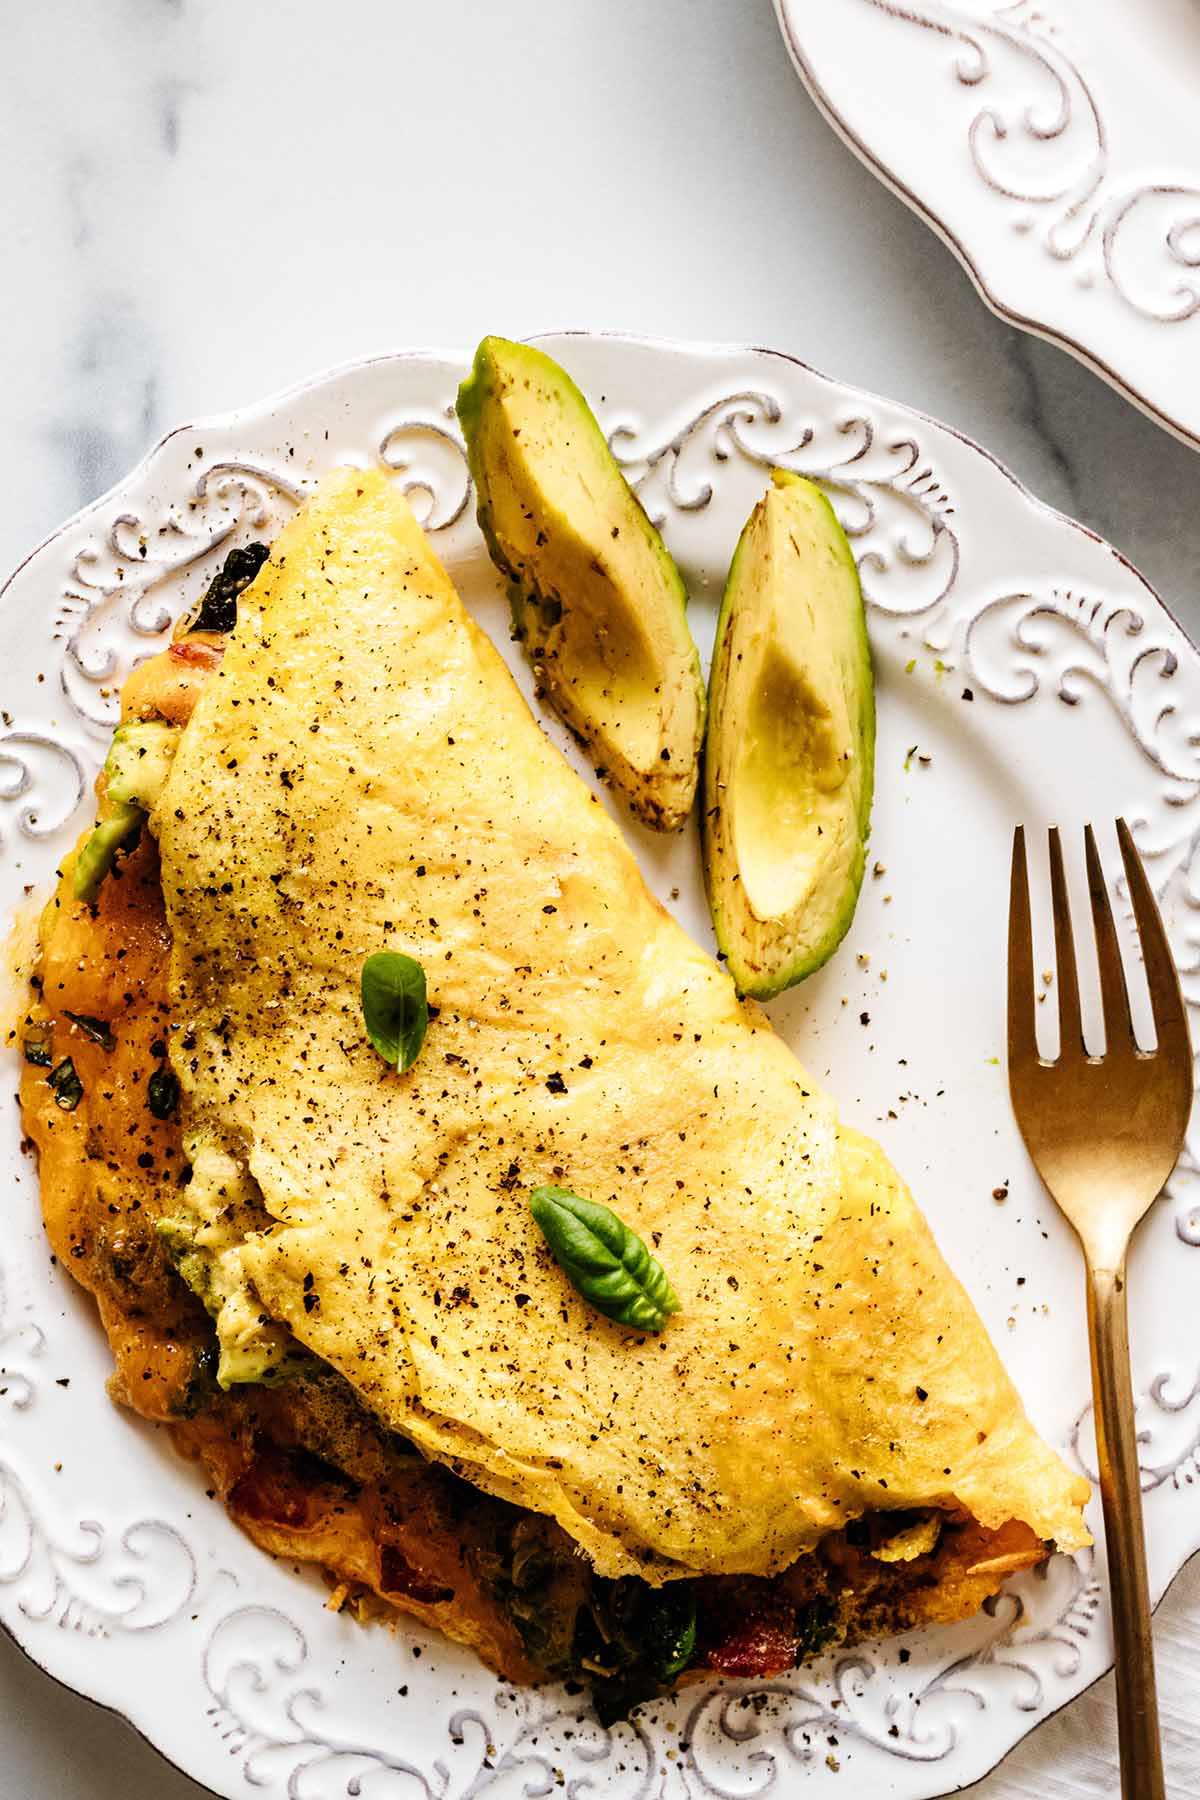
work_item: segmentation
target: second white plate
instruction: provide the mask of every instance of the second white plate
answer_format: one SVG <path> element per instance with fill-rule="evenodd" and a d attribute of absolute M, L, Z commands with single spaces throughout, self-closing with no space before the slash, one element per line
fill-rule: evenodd
<path fill-rule="evenodd" d="M 775 0 L 786 44 L 814 99 L 849 146 L 950 244 L 995 312 L 1073 352 L 1163 425 L 1190 443 L 1200 444 L 1200 14 L 1194 0 L 1022 0 L 1002 5 L 972 0 L 956 5 L 930 0 Z"/>

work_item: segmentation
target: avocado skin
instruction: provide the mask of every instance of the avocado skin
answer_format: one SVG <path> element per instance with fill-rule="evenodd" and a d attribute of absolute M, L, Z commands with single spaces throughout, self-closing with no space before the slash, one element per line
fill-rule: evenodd
<path fill-rule="evenodd" d="M 132 849 L 148 816 L 143 808 L 127 802 L 114 805 L 110 815 L 98 823 L 77 855 L 73 875 L 73 891 L 76 899 L 90 905 L 95 904 L 104 880 L 111 870 L 119 851 Z"/>
<path fill-rule="evenodd" d="M 706 697 L 698 657 L 686 623 L 687 591 L 672 558 L 621 471 L 583 394 L 558 363 L 531 345 L 489 336 L 478 347 L 471 373 L 460 386 L 457 408 L 476 490 L 478 522 L 491 558 L 509 581 L 514 633 L 525 648 L 547 699 L 640 820 L 657 831 L 679 830 L 691 812 L 698 776 Z M 603 496 L 588 519 L 582 507 L 567 514 L 540 487 L 504 409 L 505 396 L 520 386 L 533 392 L 541 405 L 540 421 L 564 465 L 586 466 L 594 478 L 587 486 Z M 600 694 L 586 690 L 612 645 L 617 656 L 636 640 L 652 661 L 653 681 L 646 682 L 647 661 L 642 661 L 642 692 L 621 690 L 621 671 L 612 671 Z M 507 538 L 497 518 L 503 486 L 517 496 L 526 517 L 538 525 L 537 542 L 524 553 Z M 623 536 L 621 552 L 636 559 L 640 593 L 622 590 L 610 566 L 614 542 Z M 651 688 L 657 720 L 653 743 L 634 749 L 631 725 L 640 700 L 644 717 Z M 556 550 L 568 567 L 550 568 Z M 537 544 L 553 541 L 554 550 L 539 554 Z"/>
<path fill-rule="evenodd" d="M 492 562 L 510 582 L 517 583 L 523 574 L 508 557 L 505 547 L 494 531 L 489 465 L 484 448 L 485 410 L 501 379 L 497 361 L 497 352 L 520 347 L 489 335 L 478 344 L 470 374 L 460 383 L 456 399 L 456 412 L 464 435 L 469 469 L 476 493 L 476 518 Z"/>
<path fill-rule="evenodd" d="M 850 928 L 863 881 L 873 796 L 876 723 L 874 684 L 864 605 L 854 556 L 828 499 L 814 484 L 787 470 L 773 469 L 772 485 L 743 528 L 731 564 L 718 621 L 709 687 L 709 723 L 704 752 L 702 822 L 703 867 L 717 943 L 741 995 L 767 1000 L 808 977 L 828 961 Z M 738 804 L 732 762 L 745 731 L 747 705 L 740 706 L 735 684 L 742 656 L 733 657 L 733 641 L 738 612 L 753 600 L 752 565 L 767 507 L 777 506 L 790 494 L 792 502 L 805 504 L 819 537 L 846 576 L 836 628 L 844 632 L 847 652 L 845 699 L 858 775 L 857 795 L 847 795 L 852 850 L 847 863 L 797 908 L 763 920 L 752 914 L 731 834 L 730 809 Z M 788 846 L 780 842 L 777 853 L 785 856 Z"/>

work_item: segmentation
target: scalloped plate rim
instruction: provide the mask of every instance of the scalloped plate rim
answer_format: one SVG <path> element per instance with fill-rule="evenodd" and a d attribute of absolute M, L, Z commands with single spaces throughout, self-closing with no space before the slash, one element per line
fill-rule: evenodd
<path fill-rule="evenodd" d="M 1172 623 L 1200 661 L 1200 648 L 1141 570 L 1100 533 L 1034 494 L 1006 463 L 964 431 L 916 407 L 830 375 L 791 352 L 746 341 L 701 341 L 616 330 L 570 327 L 536 332 L 523 341 L 536 342 L 573 337 L 629 344 L 690 358 L 731 358 L 741 355 L 764 356 L 790 364 L 826 385 L 932 425 L 980 457 L 1010 485 L 1023 502 L 1058 525 L 1067 526 L 1112 557 Z M 0 606 L 19 573 L 56 541 L 102 511 L 149 472 L 164 449 L 180 436 L 206 431 L 228 431 L 265 416 L 323 386 L 374 366 L 404 362 L 438 362 L 470 366 L 470 352 L 446 346 L 383 351 L 344 360 L 282 387 L 259 400 L 168 428 L 128 472 L 93 500 L 79 507 L 21 557 L 0 586 Z M 6 1619 L 0 1617 L 0 1630 L 31 1664 L 58 1686 L 106 1712 L 133 1730 L 166 1764 L 209 1793 L 219 1792 L 181 1763 L 120 1704 L 98 1698 L 41 1660 L 30 1644 L 23 1641 Z M 1112 1668 L 1109 1663 L 1074 1693 L 1049 1706 L 1008 1744 L 985 1770 L 969 1778 L 971 1785 L 996 1769 L 1038 1727 L 1088 1691 Z M 1199 1545 L 1173 1570 L 1155 1604 L 1155 1611 L 1178 1576 L 1200 1553 Z M 718 1683 L 728 1691 L 743 1684 Z M 787 1 L 774 0 L 780 9 Z"/>
<path fill-rule="evenodd" d="M 778 23 L 793 66 L 821 114 L 840 139 L 875 177 L 919 218 L 953 254 L 986 306 L 1000 320 L 1063 350 L 1087 368 L 1151 420 L 1187 446 L 1200 450 L 1200 426 L 1190 427 L 1140 391 L 1132 379 L 1123 375 L 1097 352 L 1064 331 L 1048 325 L 1000 298 L 991 288 L 963 239 L 940 217 L 931 200 L 921 197 L 894 173 L 835 106 L 808 59 L 796 34 L 795 15 L 797 0 L 772 0 Z"/>
<path fill-rule="evenodd" d="M 518 340 L 532 344 L 573 337 L 638 345 L 672 354 L 726 357 L 761 355 L 787 362 L 832 387 L 851 388 L 856 395 L 884 406 L 894 406 L 948 434 L 989 462 L 1037 511 L 1079 532 L 1109 553 L 1138 581 L 1200 656 L 1200 645 L 1138 565 L 1099 532 L 1036 494 L 1007 463 L 968 433 L 918 406 L 895 400 L 877 390 L 836 377 L 792 352 L 746 340 L 693 340 L 615 329 L 576 326 L 544 329 Z M 283 386 L 259 400 L 168 428 L 133 466 L 94 499 L 76 509 L 21 556 L 0 584 L 0 604 L 18 575 L 51 544 L 101 510 L 149 471 L 161 452 L 178 437 L 196 432 L 231 429 L 247 418 L 264 415 L 318 387 L 377 365 L 399 361 L 436 361 L 469 364 L 473 353 L 445 346 L 433 346 L 415 349 L 385 350 L 327 365 L 307 378 Z M 772 0 L 778 8 L 790 0 Z"/>
<path fill-rule="evenodd" d="M 223 1800 L 219 1792 L 173 1757 L 163 1744 L 118 1705 L 98 1698 L 75 1686 L 36 1656 L 32 1648 L 21 1640 L 7 1621 L 0 1616 L 0 1632 L 25 1660 L 63 1692 L 81 1700 L 125 1726 L 169 1768 L 216 1800 Z M 1099 1671 L 1075 1693 L 1046 1708 L 1027 1730 L 1013 1740 L 987 1769 L 968 1779 L 967 1787 L 972 1787 L 989 1778 L 1024 1744 L 1028 1742 L 1048 1721 L 1079 1701 L 1113 1671 L 1111 1664 Z M 1156 1615 L 1179 1578 L 1200 1556 L 1200 1547 L 1186 1556 L 1151 1607 L 1152 1615 Z M 943 1800 L 963 1788 L 948 1790 Z M 731 1685 L 720 1677 L 720 1685 Z"/>

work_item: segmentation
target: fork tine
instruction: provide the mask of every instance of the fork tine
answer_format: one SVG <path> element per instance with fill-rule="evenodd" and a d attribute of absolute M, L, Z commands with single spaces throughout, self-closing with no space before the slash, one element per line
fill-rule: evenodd
<path fill-rule="evenodd" d="M 1085 848 L 1089 889 L 1098 962 L 1104 1021 L 1106 1054 L 1111 1055 L 1125 1042 L 1133 1042 L 1133 1028 L 1123 962 L 1112 914 L 1108 891 L 1092 827 L 1089 823 L 1085 828 Z"/>
<path fill-rule="evenodd" d="M 1186 1012 L 1177 970 L 1155 898 L 1129 829 L 1122 817 L 1116 821 L 1116 829 L 1140 939 L 1159 1051 L 1168 1055 L 1191 1054 Z"/>
<path fill-rule="evenodd" d="M 1010 1067 L 1037 1058 L 1031 916 L 1024 828 L 1018 825 L 1014 833 L 1011 870 L 1008 949 L 1008 998 L 1007 1002 L 1008 1056 Z"/>
<path fill-rule="evenodd" d="M 1083 1049 L 1083 1041 L 1078 980 L 1069 900 L 1065 876 L 1060 833 L 1056 826 L 1049 830 L 1049 852 L 1060 1030 L 1060 1058 L 1071 1052 Z"/>

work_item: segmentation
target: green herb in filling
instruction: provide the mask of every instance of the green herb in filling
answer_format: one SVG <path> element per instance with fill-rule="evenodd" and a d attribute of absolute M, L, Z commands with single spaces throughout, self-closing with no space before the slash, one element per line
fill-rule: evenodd
<path fill-rule="evenodd" d="M 689 1582 L 675 1581 L 651 1592 L 643 1628 L 643 1654 L 657 1678 L 664 1682 L 672 1680 L 689 1665 L 695 1652 L 697 1628 L 695 1589 Z"/>
<path fill-rule="evenodd" d="M 669 1582 L 657 1590 L 636 1578 L 621 1578 L 613 1582 L 593 1577 L 586 1600 L 576 1617 L 573 1651 L 574 1670 L 590 1680 L 594 1708 L 602 1724 L 608 1725 L 627 1716 L 632 1708 L 668 1687 L 696 1660 L 697 1624 L 697 1591 L 695 1583 L 685 1580 Z"/>
<path fill-rule="evenodd" d="M 797 1625 L 799 1641 L 795 1660 L 797 1667 L 816 1655 L 829 1643 L 836 1633 L 836 1618 L 834 1605 L 827 1599 L 817 1598 L 800 1608 L 797 1615 Z"/>
<path fill-rule="evenodd" d="M 65 1015 L 82 1031 L 85 1036 L 102 1047 L 106 1051 L 110 1052 L 116 1047 L 116 1040 L 109 1025 L 104 1021 L 89 1015 L 80 1015 L 65 1009 Z"/>
<path fill-rule="evenodd" d="M 62 1110 L 70 1112 L 75 1110 L 84 1095 L 84 1090 L 72 1060 L 69 1056 L 53 1068 L 47 1080 L 54 1093 L 57 1104 Z"/>
<path fill-rule="evenodd" d="M 38 1067 L 51 1068 L 53 1061 L 51 1027 L 47 1025 L 31 1028 L 23 1038 L 22 1047 L 25 1062 Z"/>

